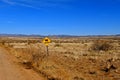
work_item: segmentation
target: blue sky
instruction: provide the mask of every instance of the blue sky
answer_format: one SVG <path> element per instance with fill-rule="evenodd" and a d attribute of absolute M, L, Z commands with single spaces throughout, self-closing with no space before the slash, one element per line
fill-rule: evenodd
<path fill-rule="evenodd" d="M 50 35 L 57 35 L 61 34 L 72 35 L 103 35 L 120 34 L 120 0 L 0 0 L 0 33 L 17 34 L 31 34 Z"/>

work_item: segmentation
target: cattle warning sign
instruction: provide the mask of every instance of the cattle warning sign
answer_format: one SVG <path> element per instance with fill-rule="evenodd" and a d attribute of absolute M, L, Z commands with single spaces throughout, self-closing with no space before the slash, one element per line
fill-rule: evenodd
<path fill-rule="evenodd" d="M 48 44 L 51 43 L 51 40 L 47 37 L 46 36 L 43 40 L 43 42 L 46 46 L 50 45 Z"/>

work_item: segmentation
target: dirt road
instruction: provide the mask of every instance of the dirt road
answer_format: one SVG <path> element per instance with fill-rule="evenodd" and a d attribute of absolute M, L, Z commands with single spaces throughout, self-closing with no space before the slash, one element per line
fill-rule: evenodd
<path fill-rule="evenodd" d="M 14 57 L 13 57 L 5 51 L 4 50 L 0 48 L 0 80 L 44 80 L 42 77 L 31 69 L 25 69 L 25 68 L 21 66 L 16 64 L 15 61 Z"/>

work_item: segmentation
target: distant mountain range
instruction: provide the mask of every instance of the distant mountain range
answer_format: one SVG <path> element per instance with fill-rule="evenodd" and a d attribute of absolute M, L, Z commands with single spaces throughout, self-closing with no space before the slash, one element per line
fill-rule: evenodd
<path fill-rule="evenodd" d="M 99 37 L 112 36 L 120 37 L 120 34 L 112 35 L 88 35 L 84 36 L 72 35 L 38 35 L 30 34 L 32 35 L 20 34 L 0 34 L 0 37 L 47 37 L 45 36 L 54 37 Z"/>
<path fill-rule="evenodd" d="M 20 34 L 0 34 L 0 37 L 41 37 L 43 35 L 32 35 Z"/>

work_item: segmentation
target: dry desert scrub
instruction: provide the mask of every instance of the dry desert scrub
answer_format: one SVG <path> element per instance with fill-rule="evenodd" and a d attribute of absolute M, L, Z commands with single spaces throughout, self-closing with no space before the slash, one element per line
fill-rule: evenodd
<path fill-rule="evenodd" d="M 94 43 L 92 45 L 90 49 L 94 51 L 107 51 L 113 49 L 113 46 L 110 41 L 100 40 L 96 40 L 98 41 L 94 41 Z"/>
<path fill-rule="evenodd" d="M 42 74 L 43 76 L 47 78 L 47 80 L 74 80 L 79 79 L 79 78 L 84 80 L 84 79 L 78 76 L 75 76 L 78 74 L 76 73 L 71 72 L 74 70 L 70 70 L 69 64 L 67 63 L 70 63 L 71 67 L 72 67 L 71 63 L 72 65 L 71 61 L 74 62 L 75 62 L 75 60 L 71 58 L 65 56 L 60 53 L 53 52 L 53 53 L 48 56 L 48 54 L 47 56 L 45 50 L 41 50 L 43 49 L 39 46 L 40 47 L 36 47 L 32 45 L 28 45 L 27 48 L 17 48 L 9 47 L 9 49 L 10 53 L 14 55 L 19 59 L 21 64 L 27 69 L 33 69 L 38 72 Z"/>
<path fill-rule="evenodd" d="M 111 42 L 102 40 L 94 40 L 92 45 L 91 42 L 93 41 L 89 42 L 90 41 L 83 43 L 61 43 L 50 44 L 50 48 L 48 49 L 52 49 L 49 56 L 46 55 L 45 47 L 43 44 L 39 44 L 36 46 L 37 45 L 32 43 L 24 46 L 27 46 L 23 48 L 14 48 L 14 44 L 13 46 L 9 46 L 8 44 L 8 48 L 11 54 L 15 55 L 20 61 L 22 65 L 24 65 L 26 69 L 33 69 L 48 79 L 46 80 L 115 80 L 116 76 L 118 76 L 119 78 L 118 80 L 120 79 L 120 74 L 119 75 L 120 70 L 119 66 L 120 62 L 120 59 L 119 58 L 111 60 L 113 56 L 113 44 Z M 103 51 L 103 54 L 95 54 L 100 52 Z M 89 46 L 92 51 L 90 51 L 87 49 L 85 48 L 89 48 Z M 111 54 L 107 54 L 105 53 L 109 53 L 110 50 L 111 52 Z M 85 55 L 80 55 L 80 53 L 82 53 Z M 118 53 L 116 54 L 118 55 L 120 54 Z M 73 57 L 78 57 L 76 58 Z M 75 53 L 76 51 L 76 55 Z M 110 63 L 110 67 L 109 65 Z M 111 76 L 112 74 L 112 78 Z M 115 54 L 117 53 L 114 53 Z M 107 70 L 109 71 L 106 71 Z"/>

